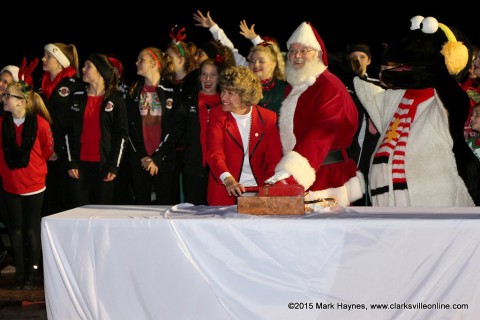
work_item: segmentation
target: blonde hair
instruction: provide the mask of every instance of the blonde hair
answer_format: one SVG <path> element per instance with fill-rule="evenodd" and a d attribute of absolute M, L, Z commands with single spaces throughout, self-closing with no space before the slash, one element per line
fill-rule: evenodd
<path fill-rule="evenodd" d="M 283 55 L 278 45 L 273 42 L 263 42 L 258 45 L 251 48 L 248 57 L 249 61 L 254 52 L 266 52 L 276 64 L 274 71 L 273 70 L 272 80 L 286 80 L 285 71 L 285 60 Z"/>
<path fill-rule="evenodd" d="M 260 79 L 248 68 L 243 66 L 231 66 L 220 73 L 219 84 L 222 89 L 230 91 L 237 92 L 240 96 L 242 104 L 249 106 L 258 104 L 258 103 L 263 97 Z"/>
<path fill-rule="evenodd" d="M 165 79 L 170 82 L 174 82 L 175 74 L 174 76 L 173 65 L 171 58 L 163 51 L 158 48 L 154 47 L 146 47 L 139 52 L 145 52 L 149 56 L 156 62 L 157 68 L 161 77 L 161 78 Z M 140 84 L 140 81 L 138 81 L 132 85 L 129 90 L 129 94 L 133 96 L 136 92 L 137 88 Z"/>
<path fill-rule="evenodd" d="M 44 118 L 51 124 L 52 120 L 48 110 L 43 100 L 40 95 L 35 92 L 30 86 L 29 90 L 25 90 L 24 85 L 20 82 L 11 82 L 7 87 L 11 93 L 19 96 L 23 96 L 26 101 L 26 114 L 37 114 Z"/>
<path fill-rule="evenodd" d="M 69 44 L 69 45 L 62 43 L 53 43 L 54 45 L 58 47 L 67 58 L 70 62 L 70 66 L 74 68 L 77 76 L 81 76 L 79 68 L 79 59 L 77 50 L 75 45 L 73 44 Z"/>
<path fill-rule="evenodd" d="M 159 49 L 155 47 L 147 47 L 140 51 L 147 53 L 156 63 L 159 73 L 162 73 L 163 68 L 164 69 L 167 64 L 168 56 L 163 52 Z"/>
<path fill-rule="evenodd" d="M 183 41 L 178 41 L 180 42 L 174 43 L 172 42 L 167 45 L 167 49 L 169 48 L 173 50 L 177 55 L 184 58 L 185 60 L 184 66 L 184 70 L 187 74 L 194 70 L 196 67 L 195 59 L 194 59 L 197 48 L 196 47 L 192 42 L 187 43 Z"/>

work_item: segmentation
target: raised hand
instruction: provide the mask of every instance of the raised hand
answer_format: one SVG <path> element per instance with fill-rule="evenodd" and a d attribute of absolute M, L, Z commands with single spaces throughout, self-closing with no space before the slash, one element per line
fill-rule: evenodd
<path fill-rule="evenodd" d="M 248 27 L 246 20 L 242 20 L 241 22 L 240 20 L 240 34 L 244 36 L 246 38 L 250 40 L 251 40 L 258 36 L 254 30 L 255 23 L 250 26 L 252 27 Z"/>
<path fill-rule="evenodd" d="M 198 22 L 194 25 L 206 28 L 210 28 L 216 24 L 213 20 L 210 15 L 210 11 L 207 11 L 207 15 L 205 17 L 200 10 L 198 10 L 196 11 L 198 12 L 193 14 L 193 19 Z"/>

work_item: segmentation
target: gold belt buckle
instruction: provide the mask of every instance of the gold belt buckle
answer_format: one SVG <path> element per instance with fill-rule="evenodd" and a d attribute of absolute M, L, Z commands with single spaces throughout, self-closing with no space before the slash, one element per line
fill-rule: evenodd
<path fill-rule="evenodd" d="M 338 202 L 336 197 L 335 196 L 331 196 L 329 197 L 321 198 L 313 200 L 309 200 L 304 202 L 306 204 L 311 204 L 316 203 L 314 204 L 319 205 L 324 208 L 328 207 L 332 207 L 336 206 Z"/>

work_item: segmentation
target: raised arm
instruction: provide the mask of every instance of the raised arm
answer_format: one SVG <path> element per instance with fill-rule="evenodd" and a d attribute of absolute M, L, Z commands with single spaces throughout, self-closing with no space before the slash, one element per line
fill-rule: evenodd
<path fill-rule="evenodd" d="M 257 45 L 262 42 L 263 42 L 263 40 L 260 36 L 256 34 L 255 29 L 254 31 L 255 24 L 252 24 L 249 28 L 245 20 L 241 20 L 243 21 L 240 21 L 240 34 L 244 36 L 247 39 L 251 41 L 253 45 Z"/>
<path fill-rule="evenodd" d="M 213 20 L 210 15 L 210 11 L 207 11 L 207 15 L 206 16 L 199 10 L 198 9 L 196 14 L 195 12 L 193 15 L 194 20 L 198 22 L 194 25 L 199 26 L 205 28 L 210 28 L 216 24 Z"/>
<path fill-rule="evenodd" d="M 222 29 L 214 22 L 210 15 L 210 11 L 207 11 L 207 14 L 205 15 L 199 10 L 197 10 L 197 13 L 194 13 L 193 18 L 197 23 L 194 25 L 202 27 L 208 28 L 212 35 L 214 39 L 219 41 L 225 46 L 229 48 L 233 52 L 235 62 L 237 66 L 248 66 L 248 62 L 246 58 L 242 55 L 238 51 Z"/>

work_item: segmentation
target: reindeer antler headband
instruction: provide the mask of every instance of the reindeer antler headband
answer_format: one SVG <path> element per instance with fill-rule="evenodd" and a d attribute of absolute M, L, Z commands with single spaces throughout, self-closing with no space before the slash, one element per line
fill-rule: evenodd
<path fill-rule="evenodd" d="M 32 76 L 31 76 L 38 63 L 38 58 L 36 58 L 27 65 L 27 60 L 25 56 L 19 69 L 18 75 L 19 81 L 22 85 L 24 94 L 33 89 L 33 80 Z"/>
<path fill-rule="evenodd" d="M 183 48 L 180 43 L 180 41 L 184 40 L 186 37 L 185 31 L 186 29 L 187 28 L 183 27 L 179 29 L 177 25 L 175 25 L 171 30 L 169 35 L 175 45 L 176 45 L 182 56 L 183 57 L 185 57 L 185 52 Z"/>

